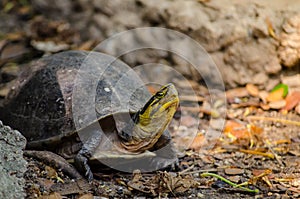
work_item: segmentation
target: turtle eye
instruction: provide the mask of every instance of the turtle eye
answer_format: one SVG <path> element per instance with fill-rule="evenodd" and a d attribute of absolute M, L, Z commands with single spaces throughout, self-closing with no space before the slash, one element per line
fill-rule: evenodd
<path fill-rule="evenodd" d="M 157 92 L 156 95 L 159 99 L 163 97 L 164 97 L 165 94 L 162 92 Z"/>

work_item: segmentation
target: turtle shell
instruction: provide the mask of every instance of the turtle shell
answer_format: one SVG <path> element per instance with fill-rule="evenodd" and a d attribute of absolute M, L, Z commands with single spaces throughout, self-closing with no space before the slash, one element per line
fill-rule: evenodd
<path fill-rule="evenodd" d="M 0 112 L 0 119 L 7 124 L 16 129 L 21 131 L 29 143 L 43 142 L 60 142 L 61 138 L 70 136 L 78 129 L 84 128 L 95 121 L 119 113 L 134 112 L 141 108 L 146 102 L 150 95 L 143 83 L 130 67 L 111 56 L 96 52 L 76 51 L 68 51 L 45 57 L 35 62 L 24 68 L 24 72 L 20 75 L 6 100 L 4 107 Z"/>

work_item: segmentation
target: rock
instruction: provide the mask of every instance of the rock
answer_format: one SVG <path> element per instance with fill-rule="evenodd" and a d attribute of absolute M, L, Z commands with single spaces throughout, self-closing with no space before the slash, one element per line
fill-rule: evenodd
<path fill-rule="evenodd" d="M 281 62 L 287 67 L 292 67 L 298 64 L 300 60 L 300 15 L 298 14 L 288 19 L 283 25 L 283 32 L 281 33 L 280 42 L 280 46 L 278 50 L 278 52 Z"/>
<path fill-rule="evenodd" d="M 232 66 L 232 69 L 237 76 L 238 77 L 234 77 L 236 82 L 240 85 L 251 83 L 259 85 L 265 85 L 268 80 L 268 74 L 274 74 L 278 73 L 281 69 L 279 62 L 279 60 L 276 55 L 276 49 L 273 43 L 267 40 L 260 39 L 258 42 L 255 42 L 247 40 L 242 41 L 238 41 L 228 47 L 228 50 L 224 54 L 224 64 Z"/>
<path fill-rule="evenodd" d="M 25 198 L 25 193 L 23 189 L 25 185 L 25 181 L 22 176 L 27 169 L 27 162 L 23 158 L 23 154 L 22 150 L 24 149 L 26 144 L 26 139 L 18 131 L 14 130 L 7 126 L 4 126 L 0 120 L 0 152 L 1 150 L 0 159 L 0 198 Z"/>
<path fill-rule="evenodd" d="M 286 84 L 286 86 L 287 84 L 289 88 L 294 88 L 292 87 L 299 88 L 300 88 L 300 74 L 295 74 L 297 75 L 286 76 L 282 76 L 281 79 L 282 83 Z"/>
<path fill-rule="evenodd" d="M 37 10 L 44 15 L 50 15 L 47 17 L 54 18 L 58 18 L 61 16 L 65 17 L 69 15 L 71 15 L 72 7 L 72 1 L 70 0 L 61 1 L 59 0 L 50 1 L 36 0 L 32 0 L 31 2 L 31 6 L 36 10 Z"/>
<path fill-rule="evenodd" d="M 198 125 L 199 121 L 193 117 L 188 115 L 187 116 L 183 116 L 181 119 L 181 125 L 188 127 L 192 127 L 193 126 Z"/>
<path fill-rule="evenodd" d="M 266 81 L 267 83 L 268 81 L 268 77 L 264 72 L 260 72 L 254 75 L 253 76 L 253 80 L 252 80 L 254 84 L 260 85 L 264 85 Z"/>
<path fill-rule="evenodd" d="M 299 60 L 299 14 L 295 15 L 299 9 L 299 3 L 282 3 L 285 1 L 267 2 L 257 0 L 248 4 L 244 4 L 240 1 L 221 0 L 207 1 L 186 1 L 182 0 L 172 1 L 168 0 L 156 1 L 138 0 L 134 1 L 126 0 L 79 0 L 62 2 L 55 0 L 51 3 L 38 0 L 32 0 L 34 10 L 52 19 L 60 18 L 68 21 L 73 27 L 81 32 L 81 39 L 102 41 L 116 33 L 135 28 L 146 27 L 163 27 L 178 31 L 189 36 L 199 43 L 213 58 L 223 76 L 225 84 L 231 88 L 244 85 L 248 83 L 256 84 L 261 89 L 265 89 L 270 83 L 270 78 L 278 78 L 283 64 L 290 66 L 295 65 Z M 161 53 L 153 50 L 138 50 L 133 53 L 126 52 L 122 58 L 126 63 L 132 66 L 148 63 L 159 63 L 163 60 L 167 60 L 168 64 L 187 77 L 192 77 L 196 82 L 206 78 L 213 82 L 214 78 L 209 70 L 203 70 L 200 74 L 193 70 L 186 59 L 180 59 L 170 52 Z M 136 36 L 129 38 L 114 46 L 110 46 L 109 53 L 114 56 L 126 43 L 136 45 L 140 43 L 151 46 L 155 39 L 149 40 L 149 35 L 144 35 L 144 37 Z M 194 49 L 185 46 L 181 41 L 163 38 L 160 42 L 183 48 L 187 55 L 193 55 Z M 204 61 L 202 66 L 209 69 Z M 162 35 L 155 35 L 155 38 L 161 38 Z"/>

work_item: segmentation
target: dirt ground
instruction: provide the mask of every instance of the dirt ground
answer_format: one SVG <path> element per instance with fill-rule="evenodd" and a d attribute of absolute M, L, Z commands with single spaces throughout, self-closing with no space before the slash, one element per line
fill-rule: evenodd
<path fill-rule="evenodd" d="M 60 170 L 33 157 L 24 156 L 28 163 L 28 169 L 25 174 L 26 185 L 24 189 L 28 198 L 92 198 L 97 195 L 101 198 L 300 198 L 300 41 L 300 4 L 293 0 L 259 1 L 200 0 L 154 1 L 91 0 L 61 1 L 56 0 L 51 3 L 38 0 L 5 0 L 0 3 L 1 12 L 0 31 L 0 107 L 15 83 L 14 81 L 26 64 L 43 56 L 67 50 L 92 50 L 102 41 L 119 32 L 140 27 L 161 27 L 178 31 L 194 39 L 208 52 L 207 56 L 212 58 L 222 76 L 226 91 L 226 97 L 211 93 L 205 85 L 208 78 L 211 83 L 216 83 L 211 70 L 204 70 L 200 75 L 190 63 L 169 52 L 147 50 L 123 55 L 122 60 L 130 66 L 153 63 L 169 65 L 184 77 L 184 81 L 164 70 L 163 76 L 151 75 L 174 83 L 180 92 L 180 105 L 169 128 L 175 145 L 178 150 L 179 163 L 163 170 L 149 173 L 126 173 L 106 168 L 94 169 L 95 179 L 90 183 L 83 179 L 75 180 Z M 127 42 L 148 45 L 154 43 L 152 34 L 141 37 L 130 37 Z M 185 53 L 194 55 L 195 49 L 173 39 L 171 45 L 184 47 Z M 119 55 L 121 42 L 104 50 L 111 55 Z M 190 85 L 194 93 L 189 92 Z"/>

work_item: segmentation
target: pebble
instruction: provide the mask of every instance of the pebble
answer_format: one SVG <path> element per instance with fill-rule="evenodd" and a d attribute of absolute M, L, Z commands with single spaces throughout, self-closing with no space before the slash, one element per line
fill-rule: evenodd
<path fill-rule="evenodd" d="M 234 168 L 227 168 L 223 171 L 228 175 L 239 175 L 244 173 L 244 169 Z"/>
<path fill-rule="evenodd" d="M 199 124 L 199 120 L 197 120 L 193 117 L 188 115 L 187 116 L 183 116 L 181 119 L 181 125 L 188 127 L 191 127 L 197 124 Z"/>
<path fill-rule="evenodd" d="M 231 182 L 238 183 L 240 180 L 240 176 L 236 175 L 234 176 L 229 176 L 228 178 Z"/>
<path fill-rule="evenodd" d="M 269 103 L 269 107 L 273 109 L 280 109 L 286 106 L 286 101 L 284 100 L 277 100 L 279 101 L 274 101 Z"/>

